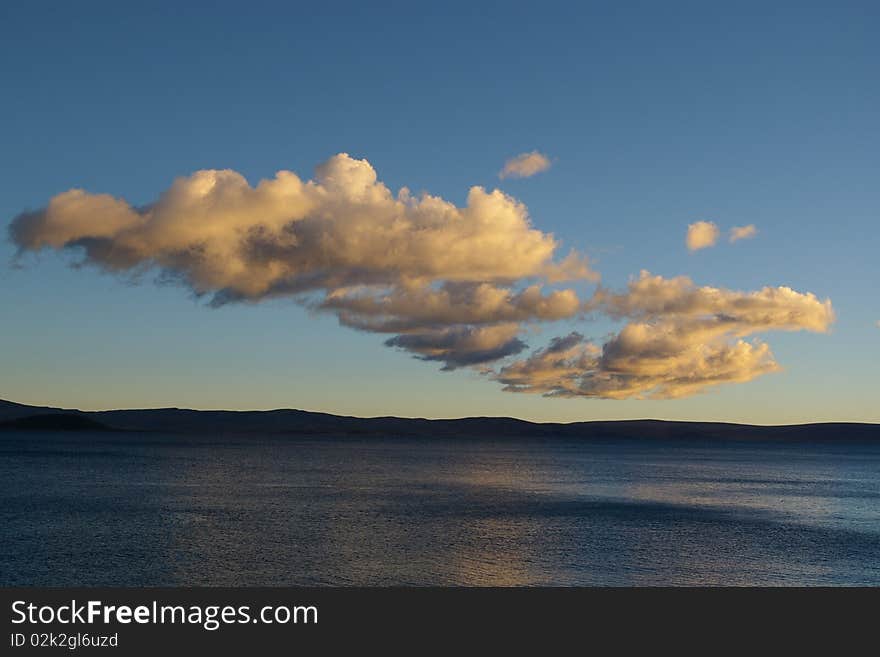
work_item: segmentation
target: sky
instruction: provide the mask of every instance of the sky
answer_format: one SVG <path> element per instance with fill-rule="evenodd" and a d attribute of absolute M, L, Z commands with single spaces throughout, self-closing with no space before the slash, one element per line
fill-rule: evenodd
<path fill-rule="evenodd" d="M 440 417 L 506 415 L 541 421 L 641 418 L 777 423 L 841 420 L 880 421 L 875 372 L 880 359 L 880 263 L 879 9 L 874 2 L 796 3 L 310 3 L 27 3 L 0 7 L 0 399 L 86 409 L 164 406 L 241 409 L 298 408 L 343 414 Z"/>

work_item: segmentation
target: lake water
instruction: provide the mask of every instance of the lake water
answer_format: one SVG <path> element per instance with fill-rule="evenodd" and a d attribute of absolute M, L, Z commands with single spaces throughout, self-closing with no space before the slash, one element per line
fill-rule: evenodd
<path fill-rule="evenodd" d="M 499 440 L 358 438 L 207 437 L 111 433 L 81 434 L 0 432 L 0 585 L 669 585 L 880 585 L 880 445 L 641 442 L 633 440 L 597 443 L 568 440 Z"/>

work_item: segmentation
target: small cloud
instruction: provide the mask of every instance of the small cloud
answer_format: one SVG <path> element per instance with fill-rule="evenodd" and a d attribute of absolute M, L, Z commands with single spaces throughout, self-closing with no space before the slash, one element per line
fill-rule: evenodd
<path fill-rule="evenodd" d="M 729 239 L 730 243 L 734 243 L 740 240 L 753 238 L 757 233 L 757 228 L 753 223 L 745 226 L 736 226 L 731 229 Z"/>
<path fill-rule="evenodd" d="M 503 168 L 498 174 L 500 179 L 513 178 L 527 178 L 549 169 L 551 165 L 550 159 L 545 155 L 536 150 L 528 153 L 522 153 L 506 161 Z"/>
<path fill-rule="evenodd" d="M 688 226 L 686 241 L 687 247 L 690 251 L 694 251 L 714 246 L 718 239 L 720 232 L 718 227 L 715 223 L 706 221 L 699 221 Z"/>

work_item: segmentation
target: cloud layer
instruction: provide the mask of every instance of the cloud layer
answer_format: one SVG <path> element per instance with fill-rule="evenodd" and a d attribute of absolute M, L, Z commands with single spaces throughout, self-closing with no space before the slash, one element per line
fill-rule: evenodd
<path fill-rule="evenodd" d="M 533 176 L 550 168 L 551 162 L 547 156 L 537 151 L 522 153 L 506 161 L 503 168 L 499 173 L 499 178 L 503 179 L 508 178 L 524 178 Z"/>
<path fill-rule="evenodd" d="M 642 398 L 660 399 L 685 397 L 722 383 L 741 383 L 780 369 L 768 345 L 759 339 L 745 340 L 748 336 L 773 330 L 826 332 L 835 319 L 830 300 L 821 301 L 812 294 L 803 294 L 786 287 L 767 287 L 755 292 L 742 292 L 710 287 L 697 287 L 687 276 L 668 279 L 643 271 L 623 294 L 599 290 L 590 304 L 592 308 L 614 317 L 630 320 L 619 333 L 612 336 L 600 347 L 577 333 L 553 340 L 548 347 L 490 374 L 509 391 L 540 393 L 548 396 L 605 398 L 609 399 Z"/>
<path fill-rule="evenodd" d="M 772 330 L 826 332 L 835 318 L 830 301 L 780 286 L 747 292 L 695 285 L 688 277 L 665 278 L 644 272 L 621 293 L 600 287 L 586 302 L 562 282 L 599 280 L 586 258 L 574 251 L 561 258 L 555 237 L 532 226 L 526 207 L 501 191 L 472 187 L 463 208 L 431 194 L 413 195 L 404 187 L 395 195 L 379 181 L 371 164 L 342 153 L 319 166 L 312 181 L 285 170 L 254 186 L 232 170 L 203 170 L 177 180 L 151 204 L 139 208 L 113 196 L 74 189 L 54 196 L 45 208 L 15 217 L 9 233 L 21 252 L 72 249 L 83 254 L 84 262 L 114 273 L 156 271 L 209 298 L 212 306 L 285 295 L 319 312 L 333 313 L 343 325 L 385 336 L 385 344 L 450 370 L 470 366 L 501 383 L 506 391 L 589 398 L 672 398 L 695 394 L 717 384 L 748 381 L 779 368 L 768 345 L 755 336 Z M 599 345 L 575 331 L 515 361 L 527 348 L 522 336 L 533 324 L 578 318 L 586 313 L 603 314 L 625 325 Z M 692 251 L 716 243 L 720 230 L 710 221 L 690 225 L 687 241 Z M 533 152 L 510 161 L 510 175 L 529 175 L 550 162 Z M 754 235 L 754 226 L 735 227 L 731 240 Z"/>
<path fill-rule="evenodd" d="M 337 313 L 343 323 L 364 330 L 401 334 L 388 343 L 453 367 L 487 361 L 513 352 L 520 322 L 563 319 L 577 313 L 581 304 L 572 290 L 543 291 L 544 283 L 597 278 L 585 258 L 575 253 L 557 260 L 558 241 L 532 226 L 525 206 L 501 192 L 472 187 L 463 208 L 428 193 L 415 197 L 405 188 L 395 195 L 380 181 L 370 163 L 342 153 L 318 166 L 314 180 L 305 181 L 287 170 L 252 187 L 242 175 L 230 170 L 204 170 L 177 180 L 151 204 L 138 208 L 117 197 L 74 189 L 53 197 L 46 208 L 17 216 L 10 226 L 11 237 L 22 251 L 46 248 L 82 250 L 86 261 L 112 273 L 159 269 L 165 276 L 180 280 L 199 295 L 211 295 L 214 306 L 233 301 L 257 301 L 269 296 L 290 295 L 315 308 Z"/>

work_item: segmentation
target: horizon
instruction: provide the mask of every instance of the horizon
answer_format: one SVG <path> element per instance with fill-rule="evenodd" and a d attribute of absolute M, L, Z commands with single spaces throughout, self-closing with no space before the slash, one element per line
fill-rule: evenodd
<path fill-rule="evenodd" d="M 534 424 L 556 424 L 603 423 L 649 422 L 699 424 L 718 424 L 763 427 L 783 427 L 838 424 L 880 425 L 880 422 L 867 422 L 840 420 L 836 421 L 811 421 L 792 423 L 773 424 L 717 421 L 711 420 L 680 420 L 651 417 L 640 417 L 609 419 L 601 418 L 557 422 L 551 421 L 539 421 L 513 416 L 482 415 L 462 416 L 439 416 L 435 417 L 423 416 L 388 415 L 364 416 L 340 414 L 295 407 L 281 407 L 258 409 L 196 408 L 175 406 L 157 407 L 149 407 L 79 408 L 73 408 L 40 404 L 28 404 L 0 398 L 0 402 L 35 408 L 87 413 L 93 413 L 135 411 L 181 411 L 247 413 L 267 413 L 283 411 L 290 411 L 366 420 L 385 419 L 424 420 L 433 421 L 483 419 L 509 419 Z"/>
<path fill-rule="evenodd" d="M 880 157 L 877 10 L 870 2 L 821 7 L 790 3 L 706 7 L 688 2 L 640 9 L 511 3 L 502 10 L 455 2 L 417 16 L 395 3 L 330 9 L 219 2 L 209 16 L 195 7 L 178 7 L 174 22 L 160 6 L 124 7 L 102 1 L 67 7 L 36 2 L 3 10 L 0 51 L 11 64 L 0 71 L 9 99 L 0 109 L 6 191 L 0 201 L 0 340 L 0 397 L 75 409 L 300 410 L 338 415 L 446 419 L 483 416 L 563 423 L 641 418 L 770 426 L 830 422 L 879 423 L 875 367 L 880 360 L 880 308 L 876 300 Z"/>

